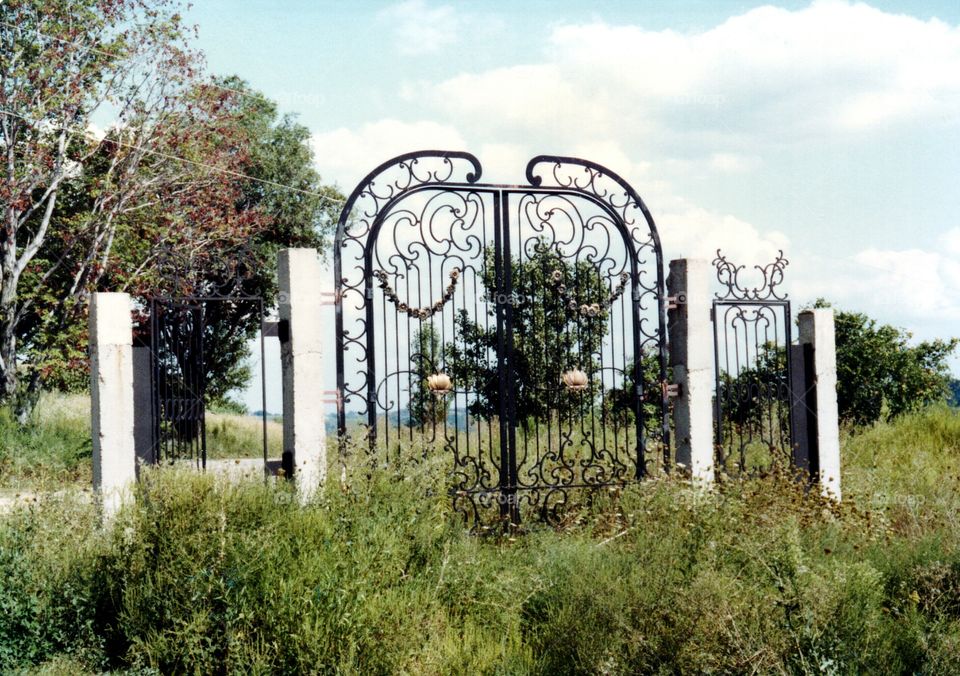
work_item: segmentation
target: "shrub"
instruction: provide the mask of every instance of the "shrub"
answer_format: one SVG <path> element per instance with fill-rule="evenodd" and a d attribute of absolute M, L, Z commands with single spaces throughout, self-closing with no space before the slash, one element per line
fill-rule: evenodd
<path fill-rule="evenodd" d="M 302 505 L 288 484 L 233 483 L 188 471 L 147 471 L 136 498 L 107 528 L 99 529 L 94 508 L 80 499 L 50 498 L 0 517 L 0 672 L 40 666 L 51 671 L 229 672 L 468 673 L 832 672 L 955 673 L 960 660 L 960 538 L 956 455 L 960 450 L 960 417 L 942 407 L 873 427 L 844 440 L 845 503 L 835 506 L 787 479 L 728 481 L 711 493 L 698 493 L 680 481 L 658 478 L 586 501 L 556 529 L 529 523 L 525 535 L 470 535 L 453 514 L 445 490 L 445 457 L 390 469 L 349 466 L 346 483 L 332 482 L 314 500 Z M 902 499 L 910 495 L 924 507 L 918 510 Z"/>

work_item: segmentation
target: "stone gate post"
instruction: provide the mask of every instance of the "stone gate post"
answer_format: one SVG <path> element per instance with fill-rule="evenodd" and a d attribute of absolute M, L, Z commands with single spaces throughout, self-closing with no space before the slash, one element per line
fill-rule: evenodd
<path fill-rule="evenodd" d="M 678 386 L 673 411 L 675 434 L 676 462 L 688 468 L 694 481 L 710 484 L 714 481 L 714 441 L 713 422 L 714 352 L 713 328 L 710 316 L 711 305 L 709 293 L 710 265 L 705 259 L 678 259 L 670 261 L 667 291 L 671 301 L 668 313 L 669 363 L 673 370 L 673 383 Z"/>
<path fill-rule="evenodd" d="M 283 468 L 288 474 L 292 473 L 303 497 L 308 498 L 325 480 L 327 469 L 323 396 L 324 367 L 323 342 L 330 337 L 332 327 L 324 326 L 322 295 L 323 271 L 317 251 L 310 247 L 281 250 L 278 257 L 278 271 L 280 298 L 279 307 L 283 394 Z"/>
<path fill-rule="evenodd" d="M 112 517 L 128 496 L 136 477 L 134 427 L 134 403 L 131 300 L 127 293 L 93 293 L 89 317 L 93 460 L 93 485 L 96 497 L 106 518 Z"/>
<path fill-rule="evenodd" d="M 836 389 L 837 381 L 834 315 L 832 308 L 818 308 L 800 312 L 798 316 L 801 350 L 805 347 L 812 353 L 812 382 L 807 382 L 806 404 L 814 415 L 809 417 L 813 424 L 807 427 L 812 448 L 811 469 L 818 478 L 822 494 L 840 500 L 842 496 L 841 489 L 838 405 Z"/>

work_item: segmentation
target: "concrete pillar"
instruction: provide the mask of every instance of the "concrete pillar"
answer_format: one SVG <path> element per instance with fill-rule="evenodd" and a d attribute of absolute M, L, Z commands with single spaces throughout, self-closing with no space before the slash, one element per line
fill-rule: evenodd
<path fill-rule="evenodd" d="M 134 409 L 135 413 L 134 424 L 135 454 L 138 474 L 142 465 L 153 464 L 156 460 L 154 442 L 152 388 L 152 375 L 151 370 L 152 364 L 150 347 L 138 346 L 133 348 L 133 367 Z"/>
<path fill-rule="evenodd" d="M 324 326 L 321 295 L 323 270 L 316 250 L 308 248 L 283 249 L 278 256 L 278 270 L 280 297 L 279 307 L 283 393 L 283 468 L 293 473 L 302 496 L 307 499 L 325 480 L 327 470 L 323 400 L 323 342 L 330 337 L 332 327 Z"/>
<path fill-rule="evenodd" d="M 135 480 L 134 405 L 131 304 L 130 295 L 123 293 L 93 293 L 89 318 L 92 413 L 93 471 L 93 486 L 104 515 L 107 519 L 114 514 L 128 495 Z"/>
<path fill-rule="evenodd" d="M 673 369 L 673 382 L 679 386 L 673 409 L 675 432 L 676 461 L 689 469 L 694 480 L 708 484 L 714 482 L 714 430 L 713 426 L 714 350 L 713 328 L 710 316 L 711 303 L 709 294 L 710 266 L 706 260 L 694 259 L 680 259 L 670 261 L 666 292 L 674 299 L 674 307 L 668 311 L 669 362 Z"/>
<path fill-rule="evenodd" d="M 836 386 L 837 382 L 834 317 L 832 308 L 819 308 L 800 312 L 798 318 L 801 346 L 809 345 L 812 349 L 813 369 L 813 382 L 807 385 L 814 388 L 808 400 L 815 408 L 815 430 L 810 430 L 810 434 L 815 434 L 815 443 L 811 444 L 816 449 L 815 458 L 811 458 L 812 469 L 817 473 L 822 494 L 840 501 L 841 493 L 839 427 Z"/>

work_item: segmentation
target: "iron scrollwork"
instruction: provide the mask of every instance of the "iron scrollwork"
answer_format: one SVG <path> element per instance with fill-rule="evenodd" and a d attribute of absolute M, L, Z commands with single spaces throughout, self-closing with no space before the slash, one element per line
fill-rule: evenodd
<path fill-rule="evenodd" d="M 481 164 L 469 154 L 427 151 L 404 155 L 381 165 L 353 191 L 340 217 L 334 251 L 337 298 L 337 379 L 344 406 L 339 412 L 338 429 L 344 440 L 349 426 L 366 434 L 367 448 L 379 463 L 404 447 L 420 444 L 449 454 L 452 464 L 450 492 L 455 509 L 479 525 L 490 507 L 509 523 L 518 524 L 521 508 L 556 516 L 576 489 L 618 486 L 646 475 L 659 454 L 668 463 L 667 401 L 657 386 L 665 378 L 666 366 L 662 255 L 655 224 L 642 200 L 622 178 L 593 162 L 542 155 L 527 164 L 528 186 L 480 184 Z M 576 365 L 589 381 L 582 389 L 569 390 L 560 377 Z M 436 373 L 449 377 L 457 386 L 436 397 Z"/>
<path fill-rule="evenodd" d="M 754 268 L 761 273 L 761 283 L 753 287 L 744 284 L 740 277 L 747 266 L 731 263 L 718 248 L 716 257 L 712 263 L 716 269 L 718 281 L 727 289 L 723 292 L 717 293 L 715 298 L 721 300 L 763 301 L 767 300 L 786 301 L 787 294 L 779 295 L 777 288 L 784 280 L 784 272 L 789 263 L 780 249 L 775 260 L 765 265 L 755 265 Z"/>
<path fill-rule="evenodd" d="M 622 272 L 619 276 L 619 283 L 602 303 L 598 302 L 580 304 L 574 296 L 570 295 L 568 288 L 563 282 L 563 271 L 555 270 L 552 274 L 550 280 L 556 291 L 563 300 L 567 308 L 571 313 L 578 314 L 583 317 L 595 318 L 617 301 L 623 293 L 630 278 L 629 272 Z"/>

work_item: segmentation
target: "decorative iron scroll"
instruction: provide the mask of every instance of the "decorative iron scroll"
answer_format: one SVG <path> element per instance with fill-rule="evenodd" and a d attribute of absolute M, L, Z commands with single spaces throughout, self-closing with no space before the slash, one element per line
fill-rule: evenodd
<path fill-rule="evenodd" d="M 762 279 L 760 284 L 752 288 L 742 283 L 740 276 L 747 266 L 732 264 L 718 249 L 716 258 L 712 262 L 716 269 L 718 281 L 727 288 L 724 292 L 715 294 L 717 300 L 733 300 L 756 301 L 773 300 L 782 301 L 787 299 L 787 294 L 779 295 L 776 289 L 784 280 L 784 271 L 789 262 L 783 255 L 783 250 L 779 251 L 776 259 L 772 262 L 765 265 L 757 265 L 753 267 L 761 273 Z"/>
<path fill-rule="evenodd" d="M 570 312 L 578 314 L 583 317 L 593 318 L 599 316 L 601 312 L 613 305 L 623 293 L 630 278 L 629 272 L 622 272 L 619 277 L 620 281 L 603 303 L 579 304 L 577 299 L 570 295 L 566 286 L 563 282 L 563 272 L 556 269 L 551 276 L 550 281 Z"/>
<path fill-rule="evenodd" d="M 358 414 L 367 415 L 370 401 L 366 370 L 356 370 L 348 374 L 341 360 L 347 351 L 359 363 L 368 363 L 374 356 L 367 353 L 368 322 L 362 311 L 367 305 L 364 264 L 367 242 L 381 218 L 401 197 L 427 185 L 439 186 L 476 183 L 483 172 L 479 160 L 469 153 L 437 150 L 428 150 L 404 154 L 385 162 L 369 173 L 350 194 L 339 218 L 334 247 L 334 267 L 335 283 L 340 301 L 336 308 L 336 327 L 338 338 L 338 389 L 344 404 L 358 405 Z M 344 309 L 354 310 L 351 317 L 345 316 Z"/>
<path fill-rule="evenodd" d="M 264 267 L 263 253 L 246 244 L 238 246 L 228 251 L 220 251 L 214 258 L 205 254 L 197 256 L 193 248 L 180 246 L 177 242 L 165 242 L 151 251 L 152 265 L 159 272 L 162 279 L 168 280 L 163 288 L 153 295 L 157 298 L 210 297 L 222 298 L 248 296 L 250 283 Z"/>
<path fill-rule="evenodd" d="M 394 304 L 399 312 L 421 320 L 426 319 L 441 311 L 444 307 L 453 297 L 460 274 L 460 269 L 455 267 L 449 273 L 450 283 L 446 288 L 440 300 L 428 306 L 420 308 L 411 308 L 407 303 L 400 300 L 395 291 L 389 283 L 387 273 L 379 270 L 373 273 L 379 282 L 379 286 L 383 291 L 387 300 Z"/>
<path fill-rule="evenodd" d="M 666 377 L 666 318 L 662 254 L 654 220 L 638 195 L 621 177 L 594 163 L 569 157 L 537 156 L 525 167 L 529 185 L 481 185 L 481 165 L 471 154 L 427 151 L 407 154 L 380 165 L 354 189 L 340 217 L 334 249 L 337 333 L 338 428 L 342 452 L 363 447 L 377 464 L 393 462 L 409 451 L 442 453 L 451 461 L 450 492 L 455 509 L 475 525 L 489 522 L 489 507 L 508 523 L 519 524 L 521 510 L 554 519 L 578 490 L 622 485 L 669 466 L 668 399 L 659 386 Z M 586 378 L 585 387 L 571 390 L 560 378 L 576 366 Z M 457 385 L 438 398 L 435 379 L 445 375 Z"/>

